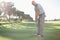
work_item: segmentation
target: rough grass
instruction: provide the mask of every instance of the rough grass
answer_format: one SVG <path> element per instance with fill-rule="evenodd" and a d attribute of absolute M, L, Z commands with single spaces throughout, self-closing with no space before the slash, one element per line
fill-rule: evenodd
<path fill-rule="evenodd" d="M 60 21 L 53 21 L 55 22 L 52 21 L 50 22 L 45 22 L 44 33 L 44 37 L 38 37 L 33 35 L 36 33 L 36 26 L 35 22 L 22 22 L 24 23 L 15 22 L 11 23 L 13 22 L 9 23 L 6 23 L 2 22 L 4 23 L 0 22 L 0 40 L 60 40 Z"/>

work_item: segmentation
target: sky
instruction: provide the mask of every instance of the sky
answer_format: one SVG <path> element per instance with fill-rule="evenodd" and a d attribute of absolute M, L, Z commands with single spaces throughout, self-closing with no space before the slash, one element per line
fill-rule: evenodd
<path fill-rule="evenodd" d="M 54 19 L 60 19 L 60 0 L 37 0 L 39 4 L 40 3 L 41 4 L 45 11 L 46 17 L 45 19 L 49 20 Z M 10 1 L 14 3 L 15 7 L 19 10 L 24 11 L 25 14 L 29 14 L 32 18 L 33 17 L 34 20 L 35 18 L 34 6 L 31 4 L 32 0 L 0 0 L 0 2 L 3 1 L 5 1 L 10 2 Z"/>

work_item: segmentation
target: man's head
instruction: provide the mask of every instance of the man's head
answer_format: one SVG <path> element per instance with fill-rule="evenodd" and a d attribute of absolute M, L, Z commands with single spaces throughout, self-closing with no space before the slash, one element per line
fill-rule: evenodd
<path fill-rule="evenodd" d="M 36 6 L 37 3 L 34 1 L 32 1 L 32 5 L 35 6 Z"/>

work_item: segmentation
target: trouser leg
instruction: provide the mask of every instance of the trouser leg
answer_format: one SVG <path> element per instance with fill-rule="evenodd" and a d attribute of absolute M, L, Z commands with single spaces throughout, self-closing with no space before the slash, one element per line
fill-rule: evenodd
<path fill-rule="evenodd" d="M 44 21 L 45 17 L 44 14 L 40 16 L 38 20 L 37 27 L 37 34 L 42 35 L 43 35 L 43 33 Z"/>

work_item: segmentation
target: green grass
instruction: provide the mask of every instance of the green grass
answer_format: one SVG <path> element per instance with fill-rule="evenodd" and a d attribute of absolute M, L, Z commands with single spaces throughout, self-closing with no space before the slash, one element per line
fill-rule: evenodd
<path fill-rule="evenodd" d="M 36 33 L 36 24 L 33 22 L 22 22 L 24 23 L 15 22 L 11 23 L 13 22 L 10 23 L 6 22 L 8 23 L 2 22 L 4 23 L 0 22 L 0 40 L 60 40 L 60 21 L 53 21 L 55 22 L 52 21 L 50 22 L 45 22 L 44 31 L 44 37 L 41 37 L 41 38 L 33 35 Z"/>

